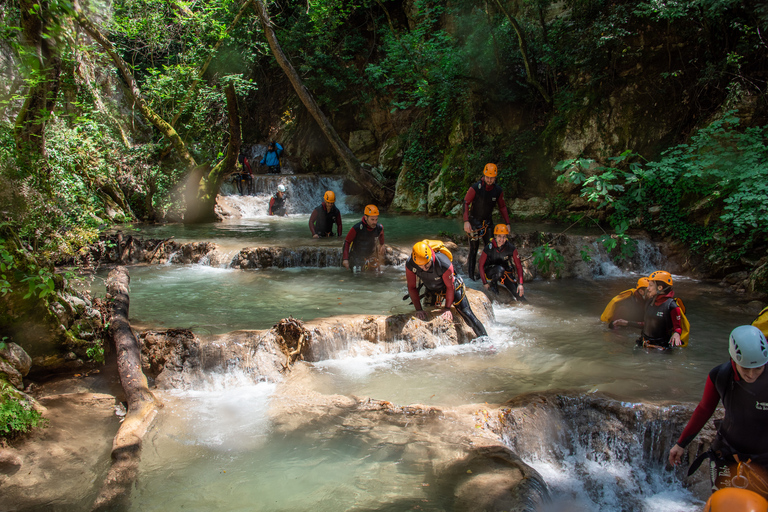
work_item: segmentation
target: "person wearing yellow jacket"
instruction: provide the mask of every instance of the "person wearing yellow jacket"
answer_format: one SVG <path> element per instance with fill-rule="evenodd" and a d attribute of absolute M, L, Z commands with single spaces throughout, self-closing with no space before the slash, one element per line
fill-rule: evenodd
<path fill-rule="evenodd" d="M 622 292 L 611 300 L 603 312 L 600 318 L 602 322 L 608 323 L 608 326 L 612 329 L 624 326 L 640 328 L 644 317 L 646 306 L 646 294 L 650 280 L 646 277 L 641 277 L 637 282 L 636 288 L 629 289 Z"/>

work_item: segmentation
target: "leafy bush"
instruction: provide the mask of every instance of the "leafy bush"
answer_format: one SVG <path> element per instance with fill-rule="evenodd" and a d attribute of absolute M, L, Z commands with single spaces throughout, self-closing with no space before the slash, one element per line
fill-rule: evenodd
<path fill-rule="evenodd" d="M 3 383 L 0 398 L 0 437 L 9 438 L 14 438 L 24 434 L 37 427 L 43 427 L 47 426 L 47 420 L 37 411 L 33 409 L 27 404 L 17 399 L 9 390 L 10 385 Z"/>

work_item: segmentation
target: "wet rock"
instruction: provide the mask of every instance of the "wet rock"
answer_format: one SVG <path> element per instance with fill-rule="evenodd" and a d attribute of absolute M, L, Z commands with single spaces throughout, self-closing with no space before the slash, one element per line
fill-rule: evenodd
<path fill-rule="evenodd" d="M 406 183 L 408 168 L 406 163 L 402 168 L 398 176 L 395 188 L 395 194 L 391 206 L 392 210 L 397 210 L 409 212 L 426 212 L 427 203 L 425 198 Z"/>
<path fill-rule="evenodd" d="M 8 381 L 12 385 L 17 389 L 23 389 L 23 381 L 21 373 L 3 359 L 0 359 L 0 374 L 7 376 Z"/>
<path fill-rule="evenodd" d="M 18 345 L 12 342 L 7 342 L 5 348 L 0 351 L 0 357 L 6 361 L 17 371 L 23 376 L 26 376 L 29 372 L 32 364 L 32 360 L 28 354 Z"/>
<path fill-rule="evenodd" d="M 349 136 L 349 148 L 358 158 L 362 162 L 373 164 L 375 161 L 377 155 L 376 151 L 377 147 L 375 135 L 369 130 L 358 130 L 356 131 L 352 131 Z"/>
<path fill-rule="evenodd" d="M 160 331 L 153 330 L 140 333 L 138 338 L 142 346 L 142 369 L 147 376 L 155 378 L 165 370 L 173 372 L 180 372 L 185 369 L 192 369 L 196 368 L 200 353 L 199 340 L 190 330 L 182 329 L 171 329 Z"/>

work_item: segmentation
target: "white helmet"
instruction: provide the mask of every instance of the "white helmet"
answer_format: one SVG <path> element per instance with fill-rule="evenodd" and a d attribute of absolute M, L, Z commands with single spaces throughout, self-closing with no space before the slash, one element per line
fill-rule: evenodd
<path fill-rule="evenodd" d="M 283 192 L 283 194 L 286 190 L 286 188 L 283 184 L 279 184 L 277 188 L 279 192 Z"/>
<path fill-rule="evenodd" d="M 740 366 L 744 368 L 758 368 L 768 363 L 768 343 L 765 336 L 757 327 L 750 325 L 744 325 L 736 328 L 731 332 L 729 340 L 729 353 L 732 359 Z"/>

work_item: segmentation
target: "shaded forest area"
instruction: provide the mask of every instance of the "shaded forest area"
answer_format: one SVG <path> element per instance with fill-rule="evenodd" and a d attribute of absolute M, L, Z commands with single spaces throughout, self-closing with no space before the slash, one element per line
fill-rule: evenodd
<path fill-rule="evenodd" d="M 630 248 L 633 228 L 677 242 L 694 260 L 697 271 L 716 277 L 747 271 L 750 291 L 767 291 L 768 169 L 766 145 L 768 58 L 768 5 L 752 0 L 632 1 L 586 0 L 446 1 L 321 0 L 314 2 L 119 0 L 114 3 L 19 0 L 0 4 L 0 285 L 0 324 L 7 325 L 22 311 L 39 310 L 40 329 L 56 331 L 55 302 L 67 291 L 69 277 L 55 271 L 55 263 L 74 260 L 105 229 L 125 221 L 210 221 L 219 186 L 234 169 L 239 151 L 277 138 L 298 172 L 344 174 L 385 210 L 450 215 L 488 161 L 497 162 L 507 201 L 520 201 L 516 214 L 601 224 L 613 234 L 603 241 L 619 257 Z M 69 331 L 61 334 L 63 344 L 78 353 L 99 357 L 99 343 Z M 0 329 L 1 345 L 13 339 L 13 331 Z"/>

